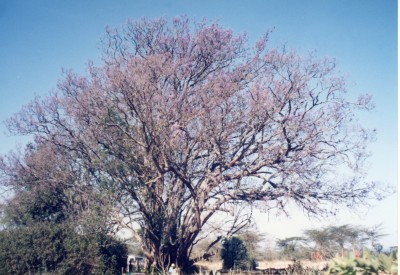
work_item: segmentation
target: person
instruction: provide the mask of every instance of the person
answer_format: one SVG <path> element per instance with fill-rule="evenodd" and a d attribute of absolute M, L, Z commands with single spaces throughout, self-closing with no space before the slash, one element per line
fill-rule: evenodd
<path fill-rule="evenodd" d="M 177 275 L 175 267 L 175 264 L 172 264 L 169 269 L 169 274 L 172 275 Z"/>

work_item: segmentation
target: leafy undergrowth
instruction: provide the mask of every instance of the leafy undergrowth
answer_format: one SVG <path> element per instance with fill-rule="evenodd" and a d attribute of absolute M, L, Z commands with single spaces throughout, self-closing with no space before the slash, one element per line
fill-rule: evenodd
<path fill-rule="evenodd" d="M 398 274 L 398 264 L 397 253 L 392 253 L 391 255 L 387 255 L 382 253 L 376 256 L 371 254 L 368 250 L 364 250 L 363 257 L 359 258 L 354 257 L 354 255 L 349 254 L 343 257 L 338 257 L 333 259 L 330 264 L 328 270 L 327 274 L 389 274 Z"/>

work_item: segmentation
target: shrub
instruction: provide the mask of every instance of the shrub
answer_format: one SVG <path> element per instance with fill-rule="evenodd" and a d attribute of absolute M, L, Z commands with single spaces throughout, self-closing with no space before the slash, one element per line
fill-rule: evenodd
<path fill-rule="evenodd" d="M 40 273 L 63 274 L 117 274 L 126 264 L 126 260 L 127 250 L 126 245 L 116 240 L 109 236 L 100 234 L 90 235 L 82 235 L 77 233 L 73 227 L 65 224 L 38 223 L 28 227 L 0 230 L 0 274 L 25 274 Z"/>
<path fill-rule="evenodd" d="M 348 255 L 345 257 L 338 257 L 332 260 L 329 266 L 327 274 L 379 274 L 382 272 L 388 274 L 398 274 L 397 265 L 398 265 L 397 256 L 395 253 L 389 256 L 382 253 L 377 256 L 372 255 L 368 250 L 365 250 L 362 258 L 356 258 L 352 255 Z"/>
<path fill-rule="evenodd" d="M 222 245 L 221 256 L 223 263 L 223 269 L 231 269 L 233 268 L 238 269 L 255 269 L 257 265 L 256 261 L 250 257 L 247 249 L 243 241 L 239 238 L 235 236 L 225 240 Z"/>

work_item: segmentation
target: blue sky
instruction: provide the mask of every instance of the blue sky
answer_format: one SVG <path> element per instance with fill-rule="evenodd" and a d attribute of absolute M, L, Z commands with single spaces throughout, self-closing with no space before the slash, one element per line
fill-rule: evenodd
<path fill-rule="evenodd" d="M 38 0 L 34 1 L 0 0 L 0 122 L 8 118 L 36 95 L 45 95 L 55 86 L 63 67 L 83 74 L 88 60 L 98 61 L 100 53 L 98 46 L 106 26 L 119 27 L 129 18 L 136 19 L 143 17 L 153 18 L 162 16 L 169 18 L 181 15 L 199 19 L 219 20 L 222 25 L 236 32 L 247 32 L 252 42 L 268 30 L 274 29 L 270 41 L 270 48 L 285 45 L 302 53 L 316 50 L 318 55 L 336 58 L 340 71 L 348 77 L 350 94 L 372 93 L 376 106 L 375 110 L 361 116 L 363 123 L 378 130 L 377 141 L 369 147 L 373 156 L 368 161 L 369 178 L 397 186 L 397 60 L 397 0 L 292 0 L 236 1 L 232 0 L 206 1 L 138 1 L 129 0 L 101 1 L 97 0 L 71 1 Z M 308 221 L 298 212 L 289 219 L 260 216 L 260 229 L 278 237 L 295 235 L 303 229 L 331 223 L 339 224 L 348 223 L 367 225 L 382 223 L 388 236 L 382 240 L 385 246 L 397 245 L 397 195 L 393 195 L 371 209 L 354 214 L 346 210 L 334 219 L 323 221 Z M 3 123 L 0 127 L 0 153 L 5 153 L 24 141 L 17 137 L 7 136 Z"/>

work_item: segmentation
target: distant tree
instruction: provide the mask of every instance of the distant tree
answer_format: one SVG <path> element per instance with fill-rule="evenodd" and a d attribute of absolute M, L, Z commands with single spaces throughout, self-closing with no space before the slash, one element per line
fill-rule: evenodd
<path fill-rule="evenodd" d="M 262 256 L 259 252 L 259 248 L 261 243 L 264 239 L 265 238 L 265 234 L 259 232 L 254 230 L 247 230 L 249 229 L 242 231 L 241 232 L 237 234 L 244 243 L 247 249 L 250 256 L 250 257 L 255 258 Z"/>
<path fill-rule="evenodd" d="M 356 230 L 348 233 L 350 233 L 349 237 L 352 251 L 353 253 L 357 253 L 357 251 L 362 251 L 362 249 L 364 246 L 365 238 L 362 237 L 362 227 L 360 226 L 355 227 Z"/>
<path fill-rule="evenodd" d="M 328 229 L 330 228 L 323 228 L 321 229 L 313 229 L 305 230 L 304 233 L 307 240 L 314 245 L 314 251 L 315 253 L 314 258 L 319 260 L 331 258 L 335 255 L 335 250 L 334 248 L 332 249 L 333 238 L 331 230 Z"/>
<path fill-rule="evenodd" d="M 369 241 L 370 249 L 377 249 L 378 251 L 380 246 L 382 246 L 377 242 L 383 237 L 387 235 L 384 233 L 383 232 L 382 224 L 378 224 L 373 226 L 365 228 L 364 228 L 361 230 L 364 236 L 364 241 Z M 380 248 L 381 251 L 383 249 L 381 248 Z"/>
<path fill-rule="evenodd" d="M 293 259 L 297 259 L 303 256 L 301 252 L 301 251 L 305 249 L 304 243 L 305 239 L 304 237 L 287 237 L 289 238 L 279 239 L 275 242 L 277 246 L 280 251 L 283 258 L 293 260 Z"/>
<path fill-rule="evenodd" d="M 268 34 L 250 47 L 244 35 L 237 35 L 215 23 L 191 22 L 185 18 L 178 18 L 169 23 L 163 19 L 128 22 L 122 31 L 108 29 L 104 42 L 104 52 L 101 65 L 97 67 L 91 64 L 86 77 L 67 72 L 57 89 L 46 99 L 35 99 L 6 123 L 12 133 L 33 136 L 36 144 L 48 144 L 59 162 L 68 164 L 75 179 L 70 181 L 63 170 L 53 170 L 47 177 L 55 184 L 69 184 L 90 189 L 106 190 L 115 207 L 133 229 L 140 227 L 143 250 L 150 266 L 165 272 L 173 262 L 182 270 L 188 270 L 193 264 L 190 253 L 197 238 L 206 225 L 210 224 L 217 213 L 234 213 L 238 206 L 258 205 L 268 210 L 272 207 L 284 210 L 289 201 L 293 201 L 307 212 L 317 215 L 327 213 L 325 206 L 331 203 L 351 206 L 369 199 L 376 189 L 374 183 L 368 183 L 359 172 L 366 155 L 365 147 L 373 134 L 358 124 L 355 112 L 371 108 L 370 96 L 361 96 L 353 102 L 346 94 L 345 80 L 336 72 L 334 60 L 318 59 L 313 54 L 303 58 L 291 51 L 267 48 Z M 229 225 L 227 237 L 252 219 L 237 214 Z M 335 171 L 339 165 L 351 171 L 349 179 L 339 179 Z"/>
<path fill-rule="evenodd" d="M 378 255 L 382 252 L 383 248 L 383 245 L 379 243 L 375 243 L 373 247 L 375 253 Z"/>
<path fill-rule="evenodd" d="M 345 249 L 346 244 L 350 244 L 351 245 L 355 236 L 357 236 L 357 229 L 354 227 L 350 225 L 346 224 L 347 225 L 334 226 L 330 226 L 325 229 L 329 231 L 329 232 L 333 242 L 337 244 L 339 251 L 340 254 L 343 258 Z"/>

